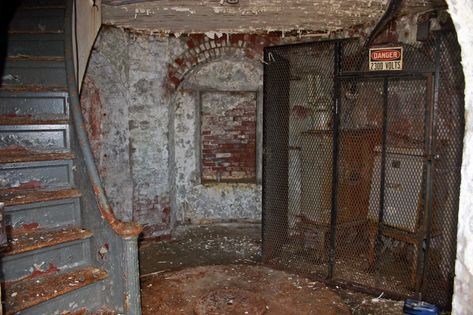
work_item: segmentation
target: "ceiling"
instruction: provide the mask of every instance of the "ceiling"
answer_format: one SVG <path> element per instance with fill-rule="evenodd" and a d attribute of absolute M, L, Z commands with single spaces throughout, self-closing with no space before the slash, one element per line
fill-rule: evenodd
<path fill-rule="evenodd" d="M 345 28 L 360 24 L 373 23 L 381 17 L 387 6 L 387 0 L 153 0 L 102 0 L 102 11 L 103 23 L 131 29 L 162 32 L 183 33 L 194 33 L 217 32 L 225 33 L 248 32 L 286 31 L 331 31 Z M 443 0 L 404 0 L 403 12 L 416 12 L 425 11 L 443 4 Z"/>

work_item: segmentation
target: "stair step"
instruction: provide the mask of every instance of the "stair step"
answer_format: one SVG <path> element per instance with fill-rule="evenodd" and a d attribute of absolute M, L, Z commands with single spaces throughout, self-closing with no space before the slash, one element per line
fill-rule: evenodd
<path fill-rule="evenodd" d="M 0 125 L 0 148 L 8 148 L 14 146 L 20 147 L 31 150 L 40 151 L 68 151 L 70 147 L 69 138 L 69 124 L 48 124 L 26 124 L 23 122 L 15 121 L 21 125 L 10 124 L 6 125 Z"/>
<path fill-rule="evenodd" d="M 1 94 L 8 93 L 60 93 L 64 93 L 68 92 L 68 88 L 65 86 L 53 86 L 31 85 L 26 85 L 3 84 L 1 85 L 0 86 L 0 92 Z"/>
<path fill-rule="evenodd" d="M 21 33 L 14 32 L 8 36 L 7 56 L 13 57 L 16 56 L 45 56 L 64 57 L 64 33 L 60 32 L 51 33 L 49 32 L 33 32 Z"/>
<path fill-rule="evenodd" d="M 35 117 L 27 116 L 16 116 L 4 115 L 0 115 L 0 125 L 44 125 L 63 124 L 67 124 L 70 122 L 66 119 L 64 120 L 50 119 L 44 119 Z"/>
<path fill-rule="evenodd" d="M 58 86 L 66 84 L 66 76 L 65 61 L 45 61 L 27 60 L 16 61 L 6 60 L 2 81 L 5 84 L 24 85 L 22 84 L 31 85 Z"/>
<path fill-rule="evenodd" d="M 43 8 L 47 9 L 51 7 L 65 7 L 65 1 L 63 0 L 22 0 L 21 4 L 19 8 L 21 9 L 38 8 Z"/>
<path fill-rule="evenodd" d="M 50 275 L 44 277 L 33 279 L 29 279 L 5 283 L 5 292 L 6 298 L 5 309 L 6 315 L 14 314 L 55 298 L 106 279 L 108 275 L 105 271 L 91 267 L 65 273 Z M 40 314 L 40 310 L 36 310 L 34 314 Z M 64 308 L 68 305 L 61 301 Z M 94 295 L 89 298 L 93 299 Z M 53 314 L 52 310 L 49 314 Z"/>
<path fill-rule="evenodd" d="M 47 274 L 67 271 L 77 267 L 89 265 L 91 263 L 90 258 L 91 245 L 90 236 L 78 240 L 66 241 L 62 243 L 25 252 L 18 254 L 5 256 L 1 257 L 1 274 L 0 278 L 4 281 L 9 281 L 27 278 L 32 278 Z"/>
<path fill-rule="evenodd" d="M 34 31 L 64 31 L 64 16 L 65 12 L 64 8 L 52 8 L 44 9 L 40 7 L 30 7 L 26 10 L 17 10 L 9 26 L 9 30 Z"/>
<path fill-rule="evenodd" d="M 116 315 L 116 313 L 114 311 L 110 310 L 100 310 L 91 312 L 86 308 L 85 308 L 78 309 L 80 310 L 64 313 L 60 315 Z"/>
<path fill-rule="evenodd" d="M 70 188 L 74 185 L 73 180 L 72 160 L 51 160 L 47 161 L 41 161 L 21 162 L 0 164 L 0 194 L 17 191 L 36 189 L 61 189 Z"/>
<path fill-rule="evenodd" d="M 11 235 L 11 238 L 8 242 L 8 246 L 0 252 L 3 257 L 9 256 L 36 250 L 68 242 L 89 238 L 93 235 L 90 231 L 76 227 L 69 227 L 56 230 L 35 230 L 35 226 L 31 227 L 27 227 L 27 229 L 31 229 L 31 232 L 24 232 Z"/>
<path fill-rule="evenodd" d="M 70 152 L 49 152 L 51 153 L 43 152 L 38 152 L 24 149 L 20 148 L 7 148 L 5 149 L 0 149 L 0 163 L 13 163 L 28 162 L 41 161 L 64 160 L 70 160 L 74 159 L 74 154 Z"/>
<path fill-rule="evenodd" d="M 8 229 L 12 229 L 14 231 L 24 230 L 28 227 L 36 227 L 46 229 L 54 229 L 71 226 L 81 226 L 80 204 L 79 197 L 74 198 L 70 198 L 57 200 L 45 201 L 37 203 L 23 204 L 5 207 L 4 213 L 5 217 L 5 223 Z"/>
<path fill-rule="evenodd" d="M 32 30 L 9 30 L 8 32 L 9 36 L 16 35 L 16 34 L 29 35 L 35 35 L 35 36 L 47 34 L 64 34 L 64 31 L 62 30 L 50 31 Z"/>
<path fill-rule="evenodd" d="M 80 197 L 81 195 L 79 190 L 75 189 L 66 189 L 64 190 L 42 191 L 21 192 L 17 192 L 3 195 L 1 200 L 5 203 L 5 207 L 26 204 L 32 204 L 32 203 L 49 201 Z"/>
<path fill-rule="evenodd" d="M 0 118 L 13 118 L 18 117 L 29 118 L 33 120 L 68 120 L 69 114 L 68 94 L 66 92 L 44 91 L 38 91 L 33 88 L 33 91 L 18 91 L 0 90 Z M 24 89 L 28 87 L 21 87 Z"/>
<path fill-rule="evenodd" d="M 21 55 L 17 55 L 15 56 L 11 56 L 7 57 L 7 61 L 58 61 L 62 62 L 64 61 L 64 57 L 60 56 L 35 56 Z"/>

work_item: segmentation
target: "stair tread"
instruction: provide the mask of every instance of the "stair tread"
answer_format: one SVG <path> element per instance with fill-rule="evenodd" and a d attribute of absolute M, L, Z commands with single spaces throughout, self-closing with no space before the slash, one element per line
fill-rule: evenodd
<path fill-rule="evenodd" d="M 39 56 L 21 55 L 16 55 L 12 56 L 7 56 L 7 61 L 64 61 L 64 57 L 60 56 Z"/>
<path fill-rule="evenodd" d="M 79 197 L 81 196 L 80 191 L 76 189 L 63 189 L 61 190 L 52 190 L 42 191 L 38 190 L 32 191 L 13 192 L 8 194 L 4 194 L 4 195 L 0 197 L 0 201 L 4 202 L 6 206 L 10 206 L 24 204 L 28 204 L 36 202 L 40 202 L 72 198 Z"/>
<path fill-rule="evenodd" d="M 8 148 L 0 149 L 0 163 L 8 163 L 31 162 L 38 161 L 61 160 L 69 160 L 74 158 L 74 154 L 70 152 L 39 152 L 30 150 L 23 148 Z"/>
<path fill-rule="evenodd" d="M 20 116 L 4 115 L 0 115 L 0 125 L 49 125 L 54 124 L 67 124 L 70 122 L 66 119 L 35 119 L 31 117 L 27 116 Z"/>
<path fill-rule="evenodd" d="M 36 10 L 40 9 L 42 10 L 59 9 L 64 9 L 66 8 L 65 5 L 21 5 L 17 8 L 20 10 Z"/>
<path fill-rule="evenodd" d="M 1 257 L 10 256 L 43 248 L 49 247 L 60 244 L 83 239 L 89 238 L 94 234 L 88 230 L 77 227 L 67 227 L 57 230 L 34 230 L 35 224 L 31 224 L 27 227 L 22 227 L 23 232 L 18 232 L 19 230 L 13 234 L 8 242 L 8 245 L 1 252 Z M 30 228 L 32 232 L 25 232 Z"/>
<path fill-rule="evenodd" d="M 9 35 L 20 34 L 29 34 L 33 35 L 44 34 L 62 34 L 65 32 L 62 30 L 21 30 L 9 30 L 8 33 Z"/>
<path fill-rule="evenodd" d="M 90 311 L 85 308 L 82 308 L 76 311 L 68 312 L 60 315 L 114 315 L 117 314 L 113 311 L 104 309 L 90 312 Z"/>
<path fill-rule="evenodd" d="M 39 85 L 9 84 L 3 84 L 5 85 L 0 85 L 0 92 L 4 91 L 9 92 L 68 92 L 68 88 L 65 86 L 45 86 Z"/>
<path fill-rule="evenodd" d="M 6 315 L 13 314 L 39 304 L 53 298 L 57 297 L 107 278 L 108 274 L 104 271 L 100 269 L 91 267 L 81 269 L 65 273 L 56 274 L 52 274 L 45 276 L 32 279 L 25 279 L 17 281 L 5 283 L 6 302 L 5 307 Z"/>
<path fill-rule="evenodd" d="M 26 56 L 26 54 L 16 54 L 14 55 L 10 55 L 7 59 L 5 64 L 5 68 L 30 68 L 47 70 L 48 69 L 61 68 L 59 69 L 65 68 L 64 62 L 64 58 L 60 58 L 52 60 L 47 60 L 43 58 L 35 59 L 37 58 L 27 58 L 19 59 L 14 56 Z M 7 74 L 9 72 L 4 72 Z M 38 57 L 42 57 L 41 55 Z"/>

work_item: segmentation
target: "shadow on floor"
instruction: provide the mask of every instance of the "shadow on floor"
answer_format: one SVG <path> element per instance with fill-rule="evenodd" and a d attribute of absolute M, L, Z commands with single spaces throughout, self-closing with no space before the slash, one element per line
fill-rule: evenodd
<path fill-rule="evenodd" d="M 216 225 L 188 226 L 181 226 L 177 228 L 171 240 L 157 242 L 155 241 L 145 241 L 140 244 L 140 273 L 142 277 L 152 273 L 167 271 L 173 271 L 191 267 L 209 265 L 248 264 L 254 264 L 260 262 L 261 254 L 261 224 L 214 224 Z"/>
<path fill-rule="evenodd" d="M 366 294 L 340 288 L 329 289 L 322 283 L 313 281 L 284 272 L 274 270 L 261 266 L 261 224 L 215 224 L 198 226 L 182 226 L 177 228 L 171 240 L 161 241 L 143 241 L 140 245 L 140 266 L 143 308 L 143 315 L 160 314 L 166 315 L 179 314 L 193 315 L 195 306 L 210 290 L 230 288 L 238 288 L 253 292 L 262 298 L 269 308 L 264 313 L 265 315 L 288 314 L 304 315 L 309 314 L 346 314 L 347 308 L 353 315 L 395 315 L 402 314 L 403 302 L 374 297 Z M 328 307 L 333 302 L 337 307 Z M 328 303 L 325 307 L 319 303 Z"/>

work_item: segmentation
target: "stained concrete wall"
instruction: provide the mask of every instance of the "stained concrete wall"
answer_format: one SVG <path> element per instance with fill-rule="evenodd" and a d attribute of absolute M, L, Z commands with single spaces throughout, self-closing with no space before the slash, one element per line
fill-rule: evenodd
<path fill-rule="evenodd" d="M 169 146 L 169 103 L 164 85 L 167 74 L 167 61 L 173 53 L 173 40 L 148 35 L 136 36 L 118 28 L 103 27 L 92 52 L 81 98 L 82 105 L 96 161 L 104 183 L 105 189 L 115 213 L 122 220 L 134 220 L 144 225 L 146 237 L 169 232 L 170 225 Z"/>
<path fill-rule="evenodd" d="M 177 221 L 189 223 L 202 223 L 224 221 L 259 221 L 261 216 L 261 186 L 254 183 L 216 183 L 202 184 L 200 168 L 200 91 L 224 91 L 228 92 L 249 91 L 262 95 L 262 64 L 248 60 L 237 51 L 223 56 L 196 68 L 189 74 L 177 90 L 171 103 L 174 109 L 173 126 L 174 169 L 175 175 L 174 208 Z M 261 120 L 258 125 L 258 133 L 257 137 L 261 137 Z M 257 101 L 257 107 L 261 109 L 262 100 L 260 96 Z"/>
<path fill-rule="evenodd" d="M 92 57 L 87 76 L 92 90 L 85 104 L 85 111 L 94 110 L 89 119 L 103 118 L 100 123 L 95 122 L 95 128 L 102 128 L 101 135 L 94 140 L 96 157 L 104 180 L 107 192 L 119 217 L 129 219 L 133 217 L 135 207 L 133 201 L 144 201 L 154 203 L 156 207 L 147 207 L 157 212 L 151 216 L 135 215 L 147 226 L 168 227 L 173 220 L 184 221 L 194 218 L 212 218 L 219 211 L 205 207 L 218 201 L 224 197 L 231 201 L 228 205 L 235 205 L 235 200 L 239 199 L 237 205 L 245 209 L 253 207 L 253 200 L 258 204 L 258 188 L 239 186 L 236 191 L 232 185 L 213 187 L 200 185 L 198 180 L 195 145 L 195 112 L 187 113 L 180 107 L 183 103 L 190 108 L 196 97 L 195 90 L 181 89 L 172 100 L 166 85 L 153 80 L 166 76 L 159 64 L 169 63 L 188 49 L 182 41 L 171 37 L 166 39 L 155 37 L 136 39 L 135 35 L 116 29 L 111 28 L 103 30 Z M 469 210 L 473 205 L 471 179 L 473 175 L 473 135 L 471 119 L 473 108 L 473 56 L 469 53 L 473 48 L 473 36 L 470 31 L 473 27 L 473 7 L 470 0 L 447 0 L 458 34 L 459 41 L 462 47 L 463 64 L 466 82 L 465 98 L 466 104 L 466 128 L 465 133 L 458 235 L 455 289 L 453 305 L 453 314 L 473 314 L 473 212 Z M 154 54 L 153 58 L 147 58 L 146 65 L 129 53 L 130 47 L 135 40 L 146 49 L 159 50 L 162 54 Z M 144 150 L 156 165 L 146 165 L 146 160 L 138 157 L 135 150 Z M 156 136 L 166 136 L 158 141 L 152 137 L 144 140 L 146 127 Z M 140 182 L 149 178 L 157 187 L 147 187 Z M 172 85 L 179 85 L 184 75 L 176 75 Z M 141 105 L 152 112 L 145 115 L 139 110 Z M 187 120 L 194 123 L 181 126 L 175 122 Z M 236 210 L 248 218 L 255 213 Z M 152 67 L 160 73 L 150 74 L 147 67 Z M 138 93 L 143 88 L 146 98 L 142 100 Z M 176 156 L 190 157 L 176 163 Z M 199 203 L 202 194 L 206 195 L 206 203 Z M 133 70 L 129 70 L 131 59 L 135 59 Z M 140 72 L 144 73 L 145 81 L 140 82 Z M 171 205 L 171 219 L 166 218 Z M 163 126 L 166 115 L 168 130 Z M 135 106 L 136 113 L 128 113 Z M 234 197 L 237 190 L 239 198 Z M 134 50 L 133 55 L 141 52 Z M 129 131 L 129 124 L 134 131 Z M 153 232 L 165 230 L 154 229 Z M 148 116 L 153 118 L 150 123 Z M 131 71 L 133 79 L 129 78 Z M 188 70 L 182 71 L 186 75 Z"/>
<path fill-rule="evenodd" d="M 111 206 L 118 218 L 127 221 L 132 219 L 133 188 L 131 174 L 129 150 L 130 136 L 128 126 L 129 96 L 128 81 L 129 63 L 128 34 L 120 29 L 110 28 L 104 28 L 100 34 L 91 56 L 81 95 L 81 102 L 83 113 L 96 163 L 106 190 Z"/>
<path fill-rule="evenodd" d="M 145 226 L 145 236 L 156 236 L 169 233 L 176 223 L 195 223 L 241 221 L 259 221 L 261 214 L 261 186 L 256 183 L 216 183 L 205 185 L 201 182 L 200 100 L 202 92 L 251 92 L 256 94 L 258 113 L 257 141 L 261 144 L 262 64 L 259 60 L 263 46 L 269 42 L 254 36 L 244 44 L 242 35 L 226 38 L 219 43 L 204 36 L 185 37 L 159 36 L 134 33 L 111 27 L 103 27 L 92 53 L 82 93 L 82 106 L 97 164 L 105 185 L 106 192 L 118 217 L 124 220 L 136 220 Z M 256 170 L 257 178 L 261 176 L 261 158 L 259 156 Z M 257 156 L 261 155 L 258 148 Z"/>
<path fill-rule="evenodd" d="M 473 28 L 473 3 L 469 0 L 447 0 L 449 6 L 449 10 L 454 22 L 462 52 L 462 61 L 465 78 L 465 130 L 463 156 L 459 217 L 458 224 L 457 247 L 456 274 L 453 301 L 453 314 L 458 315 L 462 315 L 473 314 L 473 210 L 473 180 L 473 124 L 472 120 L 473 108 L 473 56 L 471 52 L 473 49 L 473 34 L 471 31 Z"/>

